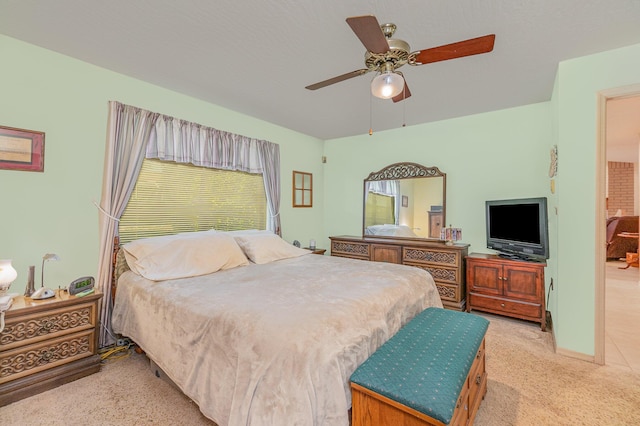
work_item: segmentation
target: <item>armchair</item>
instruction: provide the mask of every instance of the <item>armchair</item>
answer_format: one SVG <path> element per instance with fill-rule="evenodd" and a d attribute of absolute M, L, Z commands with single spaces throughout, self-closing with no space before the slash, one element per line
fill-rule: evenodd
<path fill-rule="evenodd" d="M 638 247 L 638 238 L 619 237 L 619 233 L 638 233 L 639 227 L 639 216 L 622 216 L 620 217 L 612 217 L 607 220 L 606 236 L 607 252 L 606 256 L 608 260 L 613 259 L 625 258 L 627 252 L 637 253 Z"/>

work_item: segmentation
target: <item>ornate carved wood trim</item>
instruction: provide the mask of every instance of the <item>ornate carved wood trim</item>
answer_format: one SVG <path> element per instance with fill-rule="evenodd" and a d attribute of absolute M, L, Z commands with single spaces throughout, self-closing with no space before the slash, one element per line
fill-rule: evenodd
<path fill-rule="evenodd" d="M 445 178 L 446 174 L 442 172 L 436 167 L 426 167 L 416 163 L 408 162 L 403 162 L 399 163 L 395 163 L 384 168 L 379 171 L 370 173 L 364 181 L 372 181 L 389 180 L 422 177 L 434 177 L 441 176 Z"/>

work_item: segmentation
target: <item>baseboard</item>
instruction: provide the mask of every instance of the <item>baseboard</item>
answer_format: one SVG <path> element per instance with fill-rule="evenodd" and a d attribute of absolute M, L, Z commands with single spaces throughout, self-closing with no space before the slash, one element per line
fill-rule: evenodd
<path fill-rule="evenodd" d="M 582 353 L 562 348 L 556 348 L 556 353 L 565 356 L 593 363 L 595 363 L 595 356 Z"/>

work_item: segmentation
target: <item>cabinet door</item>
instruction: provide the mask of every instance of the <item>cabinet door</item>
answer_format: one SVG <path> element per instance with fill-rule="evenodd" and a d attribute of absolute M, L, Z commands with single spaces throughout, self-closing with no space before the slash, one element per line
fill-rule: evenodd
<path fill-rule="evenodd" d="M 470 260 L 467 265 L 467 286 L 469 287 L 469 291 L 473 292 L 476 291 L 486 295 L 501 295 L 503 286 L 502 267 L 500 264 Z"/>
<path fill-rule="evenodd" d="M 526 266 L 517 266 L 509 265 L 504 267 L 503 276 L 503 289 L 505 297 L 516 298 L 519 300 L 525 300 L 538 303 L 541 299 L 542 285 L 540 277 L 539 268 Z"/>
<path fill-rule="evenodd" d="M 429 238 L 440 238 L 440 234 L 442 226 L 442 212 L 433 212 L 429 211 Z"/>
<path fill-rule="evenodd" d="M 371 259 L 372 261 L 392 263 L 401 264 L 401 246 L 381 245 L 371 244 Z"/>

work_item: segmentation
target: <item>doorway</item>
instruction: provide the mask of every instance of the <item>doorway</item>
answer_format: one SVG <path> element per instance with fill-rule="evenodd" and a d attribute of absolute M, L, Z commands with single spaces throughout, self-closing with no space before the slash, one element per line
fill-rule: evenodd
<path fill-rule="evenodd" d="M 638 216 L 639 208 L 638 172 L 640 137 L 640 85 L 606 91 L 600 94 L 599 102 L 598 181 L 599 194 L 598 217 L 608 217 L 613 215 Z M 634 326 L 640 319 L 640 313 L 636 308 L 640 302 L 640 269 L 633 266 L 628 267 L 625 260 L 607 260 L 606 248 L 607 244 L 606 228 L 600 225 L 597 235 L 598 258 L 596 276 L 596 331 L 595 362 L 601 364 L 614 365 L 640 372 L 640 335 Z M 631 165 L 634 184 L 630 195 L 635 201 L 623 209 L 614 209 L 606 204 L 607 190 L 607 168 L 610 163 Z"/>

